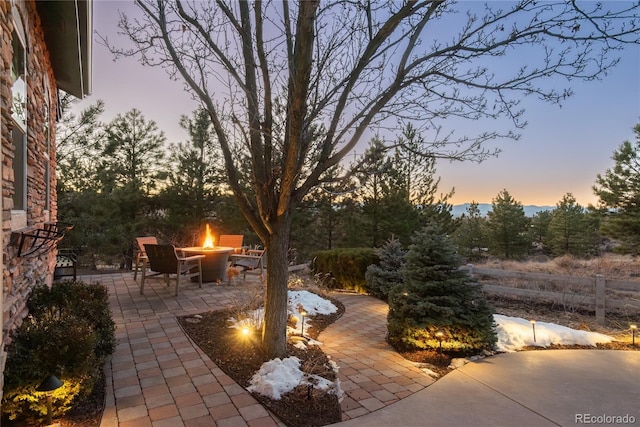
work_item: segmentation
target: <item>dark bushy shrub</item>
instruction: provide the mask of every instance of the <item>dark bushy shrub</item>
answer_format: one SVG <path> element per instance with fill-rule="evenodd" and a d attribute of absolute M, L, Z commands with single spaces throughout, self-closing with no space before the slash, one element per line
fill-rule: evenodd
<path fill-rule="evenodd" d="M 379 259 L 379 264 L 372 264 L 367 268 L 365 277 L 367 290 L 372 295 L 383 300 L 387 301 L 390 290 L 394 287 L 402 284 L 403 280 L 399 269 L 404 265 L 406 253 L 399 240 L 393 239 L 388 241 L 385 245 L 375 251 Z"/>
<path fill-rule="evenodd" d="M 109 308 L 107 289 L 99 285 L 88 285 L 81 282 L 66 281 L 56 283 L 51 288 L 36 285 L 27 303 L 30 313 L 21 326 L 17 329 L 7 350 L 7 358 L 2 406 L 3 419 L 34 421 L 46 416 L 46 407 L 43 396 L 36 389 L 43 379 L 52 374 L 64 382 L 64 386 L 52 392 L 53 416 L 60 416 L 78 400 L 90 394 L 107 357 L 112 353 L 115 347 L 115 328 Z"/>
<path fill-rule="evenodd" d="M 366 292 L 365 275 L 368 266 L 378 262 L 374 249 L 370 248 L 342 248 L 315 252 L 313 255 L 313 261 L 311 267 L 314 274 L 331 274 L 335 279 L 334 286 L 344 289 L 354 290 L 358 292 Z"/>
<path fill-rule="evenodd" d="M 103 359 L 114 352 L 115 344 L 115 327 L 109 306 L 107 288 L 101 285 L 89 284 L 78 281 L 67 281 L 57 282 L 50 288 L 44 285 L 35 287 L 32 292 L 27 303 L 30 316 L 40 320 L 48 317 L 59 318 L 74 316 L 87 320 L 97 335 L 95 350 L 97 356 Z"/>
<path fill-rule="evenodd" d="M 448 238 L 438 226 L 431 226 L 413 235 L 413 242 L 406 256 L 406 263 L 401 269 L 403 285 L 392 288 L 389 295 L 389 309 L 388 320 L 389 342 L 396 347 L 419 349 L 437 349 L 442 338 L 442 348 L 451 352 L 466 353 L 492 347 L 497 340 L 493 320 L 493 311 L 482 294 L 481 289 L 465 271 L 459 270 L 460 260 Z M 437 332 L 443 332 L 442 337 L 438 337 Z"/>
<path fill-rule="evenodd" d="M 46 319 L 39 321 L 29 318 L 18 329 L 15 339 L 9 347 L 5 372 L 5 381 L 2 408 L 3 415 L 12 420 L 36 420 L 45 416 L 47 410 L 42 393 L 35 391 L 44 378 L 52 374 L 58 376 L 64 383 L 63 387 L 54 391 L 52 395 L 53 416 L 58 416 L 70 409 L 75 399 L 88 395 L 91 391 L 100 366 L 93 351 L 96 339 L 96 334 L 87 322 L 74 316 L 61 319 Z"/>

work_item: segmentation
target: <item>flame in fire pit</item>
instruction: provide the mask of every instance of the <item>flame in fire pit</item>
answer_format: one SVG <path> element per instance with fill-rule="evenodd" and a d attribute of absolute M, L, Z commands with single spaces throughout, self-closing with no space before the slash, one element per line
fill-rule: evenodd
<path fill-rule="evenodd" d="M 204 242 L 202 246 L 203 249 L 213 249 L 214 247 L 214 238 L 211 232 L 209 224 L 206 224 L 206 232 Z"/>

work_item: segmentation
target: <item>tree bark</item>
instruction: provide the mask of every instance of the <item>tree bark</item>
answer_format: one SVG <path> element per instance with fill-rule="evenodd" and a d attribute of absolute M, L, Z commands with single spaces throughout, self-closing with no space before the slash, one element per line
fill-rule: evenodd
<path fill-rule="evenodd" d="M 291 214 L 287 215 L 273 227 L 273 231 L 266 246 L 267 250 L 267 281 L 264 305 L 265 309 L 265 315 L 262 334 L 262 343 L 270 358 L 281 358 L 286 356 L 286 329 L 288 312 L 287 308 L 288 302 L 288 258 L 289 238 L 291 223 Z"/>

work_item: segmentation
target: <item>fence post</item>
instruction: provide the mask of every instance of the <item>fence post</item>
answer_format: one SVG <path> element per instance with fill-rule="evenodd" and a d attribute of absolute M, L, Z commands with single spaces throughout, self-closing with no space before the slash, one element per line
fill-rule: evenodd
<path fill-rule="evenodd" d="M 604 275 L 596 275 L 596 279 L 595 283 L 596 287 L 596 321 L 598 324 L 605 325 L 605 293 L 606 283 Z"/>
<path fill-rule="evenodd" d="M 473 264 L 467 264 L 466 267 L 467 267 L 468 275 L 471 277 L 473 277 Z"/>

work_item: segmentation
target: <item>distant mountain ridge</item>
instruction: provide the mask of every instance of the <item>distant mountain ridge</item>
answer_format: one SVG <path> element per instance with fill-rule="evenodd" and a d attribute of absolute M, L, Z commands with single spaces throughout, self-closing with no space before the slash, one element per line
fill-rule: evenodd
<path fill-rule="evenodd" d="M 536 213 L 547 210 L 551 211 L 557 207 L 555 206 L 547 206 L 527 205 L 523 205 L 525 216 L 529 217 L 533 217 Z M 471 204 L 469 203 L 463 203 L 465 204 L 453 205 L 452 214 L 454 217 L 458 217 L 463 214 L 467 214 L 467 210 Z M 479 203 L 478 208 L 482 216 L 486 216 L 488 212 L 492 210 L 492 204 L 488 203 Z"/>

